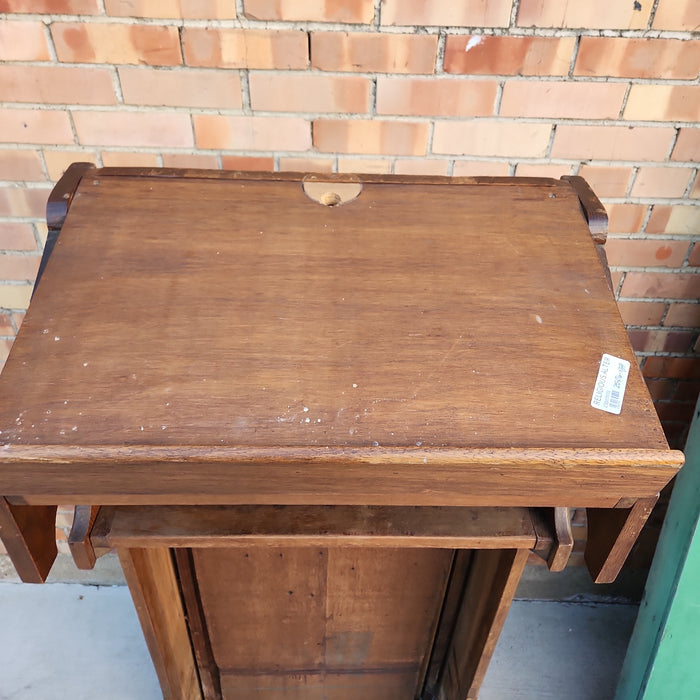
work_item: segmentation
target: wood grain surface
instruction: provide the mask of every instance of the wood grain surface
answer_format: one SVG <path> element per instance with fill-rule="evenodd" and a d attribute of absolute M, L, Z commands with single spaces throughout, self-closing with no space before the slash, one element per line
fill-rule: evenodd
<path fill-rule="evenodd" d="M 2 375 L 0 491 L 12 496 L 55 493 L 116 495 L 112 482 L 156 498 L 174 491 L 171 483 L 192 482 L 214 471 L 227 496 L 246 486 L 243 463 L 230 467 L 231 448 L 261 450 L 264 465 L 251 457 L 246 465 L 264 482 L 285 472 L 291 481 L 299 465 L 269 458 L 275 454 L 311 458 L 312 465 L 332 464 L 322 453 L 327 448 L 335 455 L 334 472 L 340 483 L 356 449 L 368 456 L 359 479 L 389 476 L 379 464 L 411 465 L 410 478 L 439 479 L 445 449 L 455 456 L 453 469 L 477 472 L 478 493 L 491 503 L 522 493 L 517 466 L 512 490 L 504 486 L 512 467 L 506 463 L 475 466 L 473 453 L 502 448 L 552 450 L 548 459 L 529 463 L 551 485 L 546 501 L 563 482 L 569 491 L 582 480 L 586 500 L 597 490 L 595 505 L 608 505 L 610 495 L 652 496 L 671 476 L 683 458 L 669 452 L 597 256 L 577 196 L 568 182 L 517 179 L 447 184 L 443 181 L 368 178 L 356 200 L 329 208 L 306 198 L 298 176 L 230 178 L 171 172 L 152 177 L 99 169 L 81 181 L 57 244 Z M 603 352 L 629 360 L 633 364 L 621 416 L 592 409 L 590 399 Z M 608 454 L 611 469 L 591 467 L 592 476 L 559 468 L 556 453 L 561 449 L 594 449 Z M 631 461 L 633 447 L 657 452 L 659 469 Z M 76 449 L 69 487 L 64 477 L 63 449 Z M 161 461 L 167 449 L 184 449 L 183 457 Z M 291 490 L 293 502 L 304 502 L 297 484 Z M 465 489 L 465 482 L 448 480 L 451 488 Z M 350 503 L 360 494 L 350 485 Z"/>

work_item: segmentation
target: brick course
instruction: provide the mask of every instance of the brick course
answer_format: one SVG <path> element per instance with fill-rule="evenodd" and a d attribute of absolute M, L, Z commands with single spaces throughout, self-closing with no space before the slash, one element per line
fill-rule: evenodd
<path fill-rule="evenodd" d="M 610 217 L 608 255 L 620 309 L 670 439 L 681 445 L 689 406 L 698 392 L 700 307 L 700 81 L 700 4 L 695 0 L 663 0 L 644 2 L 514 0 L 380 0 L 161 0 L 0 0 L 0 73 L 0 364 L 6 354 L 31 293 L 31 280 L 46 234 L 44 207 L 48 191 L 70 162 L 82 160 L 105 166 L 147 166 L 422 174 L 551 177 L 583 175 L 603 200 Z"/>

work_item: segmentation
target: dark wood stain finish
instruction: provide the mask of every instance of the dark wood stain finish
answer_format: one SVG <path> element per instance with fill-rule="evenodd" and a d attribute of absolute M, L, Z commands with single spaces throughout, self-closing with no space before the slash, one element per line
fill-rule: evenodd
<path fill-rule="evenodd" d="M 347 699 L 411 698 L 424 691 L 449 700 L 475 698 L 530 548 L 561 569 L 570 548 L 565 520 L 571 506 L 591 509 L 587 562 L 597 581 L 614 578 L 659 492 L 682 465 L 683 454 L 669 450 L 616 308 L 602 249 L 608 219 L 601 204 L 582 179 L 458 178 L 343 175 L 306 177 L 320 203 L 304 194 L 303 174 L 154 169 L 94 169 L 74 165 L 51 196 L 48 217 L 56 242 L 0 380 L 0 532 L 23 580 L 42 580 L 50 566 L 56 503 L 89 503 L 76 523 L 73 550 L 86 567 L 105 547 L 117 546 L 165 695 L 172 698 Z M 621 415 L 610 415 L 589 406 L 602 353 L 628 359 L 632 365 Z"/>

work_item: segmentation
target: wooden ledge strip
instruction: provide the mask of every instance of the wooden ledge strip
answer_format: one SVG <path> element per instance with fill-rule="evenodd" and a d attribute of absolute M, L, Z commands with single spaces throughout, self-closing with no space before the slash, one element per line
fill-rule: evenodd
<path fill-rule="evenodd" d="M 119 506 L 102 508 L 92 532 L 93 546 L 152 547 L 202 547 L 267 545 L 272 546 L 384 546 L 483 549 L 529 549 L 535 546 L 537 540 L 529 508 L 407 507 L 355 506 L 161 506 L 154 507 Z"/>

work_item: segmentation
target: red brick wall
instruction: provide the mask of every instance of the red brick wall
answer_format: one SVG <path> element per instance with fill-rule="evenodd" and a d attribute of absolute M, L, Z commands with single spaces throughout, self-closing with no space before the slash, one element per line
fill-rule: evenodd
<path fill-rule="evenodd" d="M 672 445 L 681 445 L 700 382 L 698 331 L 700 324 L 700 211 L 699 207 L 700 109 L 700 2 L 693 0 L 377 0 L 0 0 L 0 71 L 0 361 L 4 360 L 27 305 L 45 235 L 44 206 L 48 191 L 70 161 L 86 159 L 100 165 L 150 165 L 250 169 L 547 176 L 582 174 L 608 206 L 611 232 L 608 250 L 621 311 Z"/>

